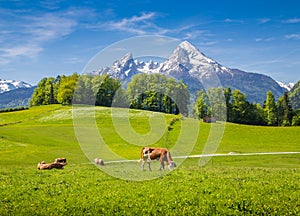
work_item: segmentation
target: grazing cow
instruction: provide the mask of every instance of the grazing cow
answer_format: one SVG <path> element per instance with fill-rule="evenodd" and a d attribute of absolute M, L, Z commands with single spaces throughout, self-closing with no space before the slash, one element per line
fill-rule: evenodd
<path fill-rule="evenodd" d="M 63 167 L 67 164 L 59 163 L 49 163 L 47 164 L 43 161 L 39 163 L 38 164 L 37 168 L 40 170 L 47 170 L 47 169 L 49 170 L 54 168 L 57 169 L 63 169 Z"/>
<path fill-rule="evenodd" d="M 147 147 L 143 147 L 141 153 L 142 167 L 143 172 L 144 170 L 144 163 L 147 162 L 149 170 L 150 171 L 152 171 L 150 165 L 151 160 L 160 160 L 160 170 L 164 170 L 165 162 L 164 164 L 165 160 L 168 164 L 169 171 L 170 170 L 172 170 L 175 166 L 176 168 L 176 163 L 173 161 L 169 150 L 165 148 L 159 148 Z"/>
<path fill-rule="evenodd" d="M 104 166 L 104 161 L 102 159 L 96 158 L 95 157 L 94 161 L 96 165 Z"/>

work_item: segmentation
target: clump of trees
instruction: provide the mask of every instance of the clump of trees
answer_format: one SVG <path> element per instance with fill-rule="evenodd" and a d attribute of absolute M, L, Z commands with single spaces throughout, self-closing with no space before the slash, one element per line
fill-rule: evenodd
<path fill-rule="evenodd" d="M 89 75 L 78 75 L 76 73 L 70 76 L 63 76 L 44 78 L 40 81 L 32 96 L 30 103 L 31 106 L 45 105 L 50 104 L 58 104 L 69 105 L 73 103 L 78 104 L 84 104 L 100 106 L 107 106 L 126 107 L 136 109 L 141 109 L 160 112 L 188 115 L 188 107 L 190 100 L 188 88 L 183 82 L 158 74 L 141 74 L 134 76 L 132 80 L 128 85 L 127 91 L 124 89 L 119 81 L 106 75 L 97 76 Z"/>
<path fill-rule="evenodd" d="M 257 125 L 280 126 L 289 126 L 300 125 L 300 110 L 296 111 L 293 111 L 288 94 L 286 93 L 276 101 L 272 91 L 267 92 L 265 101 L 263 105 L 257 104 L 253 104 L 247 101 L 246 95 L 237 90 L 232 91 L 229 87 L 225 89 L 219 88 L 216 89 L 211 89 L 206 92 L 202 90 L 197 93 L 197 98 L 193 108 L 193 115 L 199 119 L 203 119 L 206 117 L 215 117 L 220 120 L 225 120 L 229 122 L 244 124 Z"/>
<path fill-rule="evenodd" d="M 67 76 L 59 76 L 55 78 L 52 77 L 48 78 L 43 78 L 39 83 L 32 96 L 30 103 L 31 106 L 45 105 L 52 104 L 58 104 L 69 105 L 73 103 L 77 103 L 93 105 L 106 106 L 111 106 L 116 91 L 122 86 L 117 79 L 112 78 L 107 75 L 100 76 L 84 75 L 79 75 L 75 73 L 73 75 Z"/>
<path fill-rule="evenodd" d="M 188 106 L 190 102 L 190 96 L 188 88 L 182 81 L 178 81 L 172 78 L 163 75 L 157 74 L 140 74 L 133 77 L 132 81 L 128 85 L 127 93 L 128 95 L 128 99 L 130 104 L 130 108 L 147 110 L 167 113 L 188 115 Z"/>

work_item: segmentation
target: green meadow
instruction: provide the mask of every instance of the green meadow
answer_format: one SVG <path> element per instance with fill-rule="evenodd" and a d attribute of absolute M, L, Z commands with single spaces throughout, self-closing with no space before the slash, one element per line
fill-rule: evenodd
<path fill-rule="evenodd" d="M 159 114 L 145 111 L 119 109 L 83 107 L 79 108 L 76 116 L 70 106 L 51 105 L 36 107 L 21 111 L 0 113 L 0 215 L 300 215 L 300 154 L 240 156 L 235 154 L 242 153 L 269 152 L 300 152 L 300 127 L 268 127 L 250 126 L 227 123 L 208 124 L 174 115 Z M 158 171 L 159 163 L 155 161 L 151 163 L 153 172 L 141 171 L 141 164 L 136 161 L 140 156 L 141 145 L 148 142 L 153 145 L 170 148 L 175 161 L 181 165 L 172 171 Z M 68 164 L 63 170 L 37 170 L 37 163 L 41 161 L 51 162 L 58 157 L 66 157 Z M 194 155 L 215 151 L 229 156 L 212 157 L 203 166 L 199 165 L 200 158 L 179 159 L 175 156 L 184 156 L 187 151 Z M 141 138 L 138 145 L 132 145 L 130 141 L 130 131 L 116 129 L 129 124 Z M 103 158 L 107 164 L 101 168 L 94 165 L 92 160 L 94 157 Z M 108 163 L 117 159 L 132 160 L 132 162 L 116 163 Z M 196 129 L 200 131 L 196 137 L 188 134 L 194 134 Z M 190 123 L 194 127 L 187 127 Z M 212 144 L 215 148 L 209 149 Z M 110 152 L 117 153 L 113 156 Z M 73 122 L 73 114 L 76 118 Z M 96 130 L 90 130 L 96 126 Z"/>

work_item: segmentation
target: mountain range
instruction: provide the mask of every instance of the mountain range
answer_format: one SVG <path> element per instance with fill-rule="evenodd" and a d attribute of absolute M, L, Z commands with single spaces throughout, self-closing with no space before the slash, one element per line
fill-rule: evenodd
<path fill-rule="evenodd" d="M 8 108 L 24 106 L 28 106 L 28 103 L 35 88 L 35 87 L 28 83 L 22 81 L 10 80 L 6 80 L 0 79 L 0 109 L 4 108 Z"/>
<path fill-rule="evenodd" d="M 0 79 L 0 94 L 4 92 L 10 91 L 15 89 L 24 88 L 29 88 L 34 87 L 30 84 L 22 81 L 10 80 Z"/>
<path fill-rule="evenodd" d="M 4 92 L 0 94 L 0 109 L 9 108 L 22 107 L 20 106 L 27 107 L 29 104 L 29 102 L 33 93 L 33 92 L 36 87 L 37 86 L 32 86 L 34 87 L 23 88 L 19 88 L 9 91 Z"/>
<path fill-rule="evenodd" d="M 202 89 L 208 90 L 209 88 L 224 87 L 230 87 L 232 90 L 237 89 L 247 95 L 247 100 L 250 102 L 263 103 L 266 97 L 267 91 L 272 91 L 276 99 L 281 96 L 282 96 L 285 91 L 288 91 L 288 86 L 286 86 L 281 83 L 280 84 L 270 77 L 266 75 L 257 73 L 247 72 L 237 69 L 232 69 L 224 66 L 211 58 L 208 57 L 187 41 L 181 42 L 166 61 L 158 63 L 151 60 L 145 62 L 134 59 L 132 54 L 128 53 L 120 59 L 113 62 L 112 66 L 101 68 L 90 73 L 103 75 L 104 74 L 108 74 L 112 77 L 116 78 L 125 83 L 129 82 L 134 75 L 142 73 L 158 73 L 173 77 L 179 80 L 183 80 L 188 85 L 189 89 L 193 94 Z"/>

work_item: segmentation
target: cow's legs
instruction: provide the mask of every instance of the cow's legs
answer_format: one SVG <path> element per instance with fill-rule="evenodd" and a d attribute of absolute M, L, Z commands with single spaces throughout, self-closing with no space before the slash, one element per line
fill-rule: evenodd
<path fill-rule="evenodd" d="M 158 170 L 164 170 L 164 155 L 161 155 L 160 160 L 161 164 L 160 165 L 160 169 Z"/>
<path fill-rule="evenodd" d="M 147 166 L 148 164 L 149 171 L 152 171 L 150 165 L 151 160 L 149 158 L 147 161 Z"/>
<path fill-rule="evenodd" d="M 142 162 L 142 166 L 141 164 L 142 170 L 143 172 L 144 170 L 144 165 L 145 161 L 143 159 Z"/>

